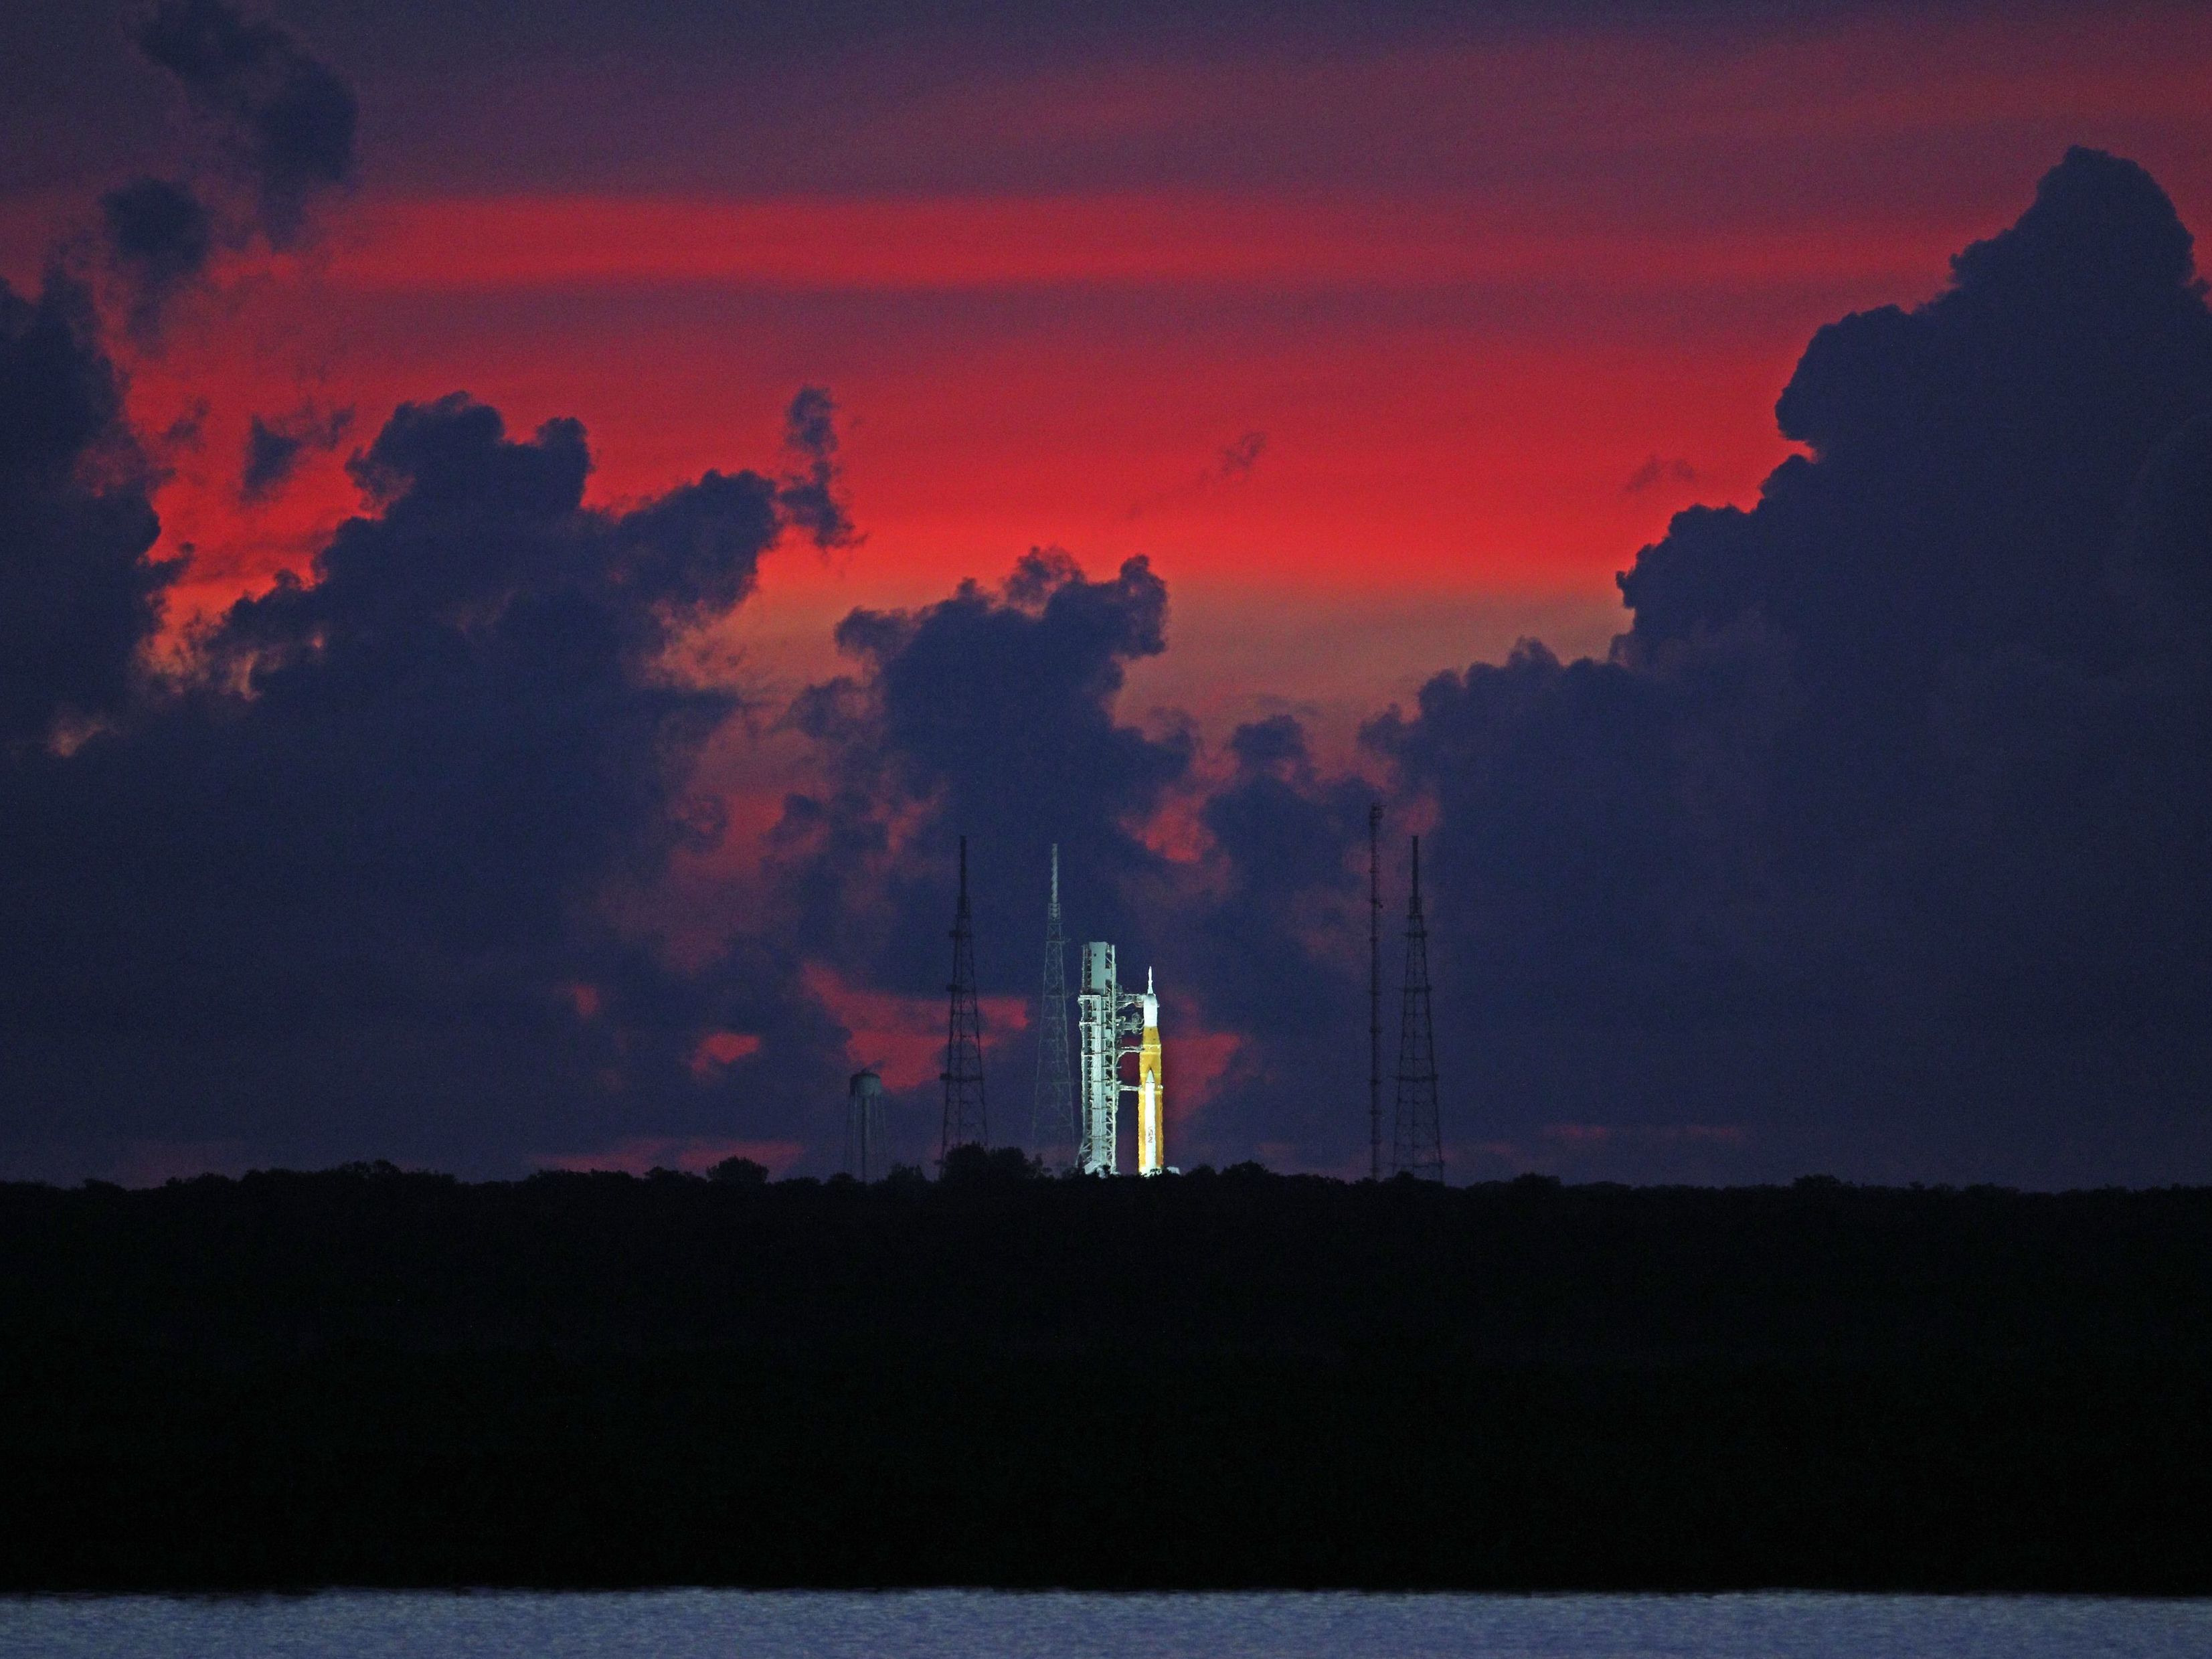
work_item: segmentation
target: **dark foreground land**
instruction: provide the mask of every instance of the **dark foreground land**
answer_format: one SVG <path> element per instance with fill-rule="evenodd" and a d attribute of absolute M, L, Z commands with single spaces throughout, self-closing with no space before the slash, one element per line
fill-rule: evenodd
<path fill-rule="evenodd" d="M 205 1179 L 145 1192 L 0 1187 L 0 1588 L 279 1586 L 328 1583 L 1578 1587 L 1803 1586 L 2212 1592 L 2212 1190 L 2028 1195 L 1991 1190 L 1564 1188 L 1540 1180 L 1455 1190 L 1230 1173 L 1106 1183 L 1013 1178 L 1001 1170 L 925 1186 L 561 1176 L 479 1186 L 380 1170 Z"/>

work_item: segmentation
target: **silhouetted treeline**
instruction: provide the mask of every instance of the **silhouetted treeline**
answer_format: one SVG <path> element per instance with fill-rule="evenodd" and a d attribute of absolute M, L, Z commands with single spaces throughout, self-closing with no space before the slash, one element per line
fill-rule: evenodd
<path fill-rule="evenodd" d="M 1995 1189 L 1567 1188 L 1538 1178 L 1463 1189 L 1276 1176 L 1250 1167 L 1137 1182 L 1039 1178 L 1002 1152 L 958 1160 L 944 1181 L 831 1182 L 558 1174 L 481 1186 L 378 1167 L 173 1182 L 161 1189 L 0 1188 L 0 1581 L 11 1587 L 415 1583 L 1723 1587 L 1749 1584 L 2212 1591 L 2212 1190 L 2025 1194 Z"/>

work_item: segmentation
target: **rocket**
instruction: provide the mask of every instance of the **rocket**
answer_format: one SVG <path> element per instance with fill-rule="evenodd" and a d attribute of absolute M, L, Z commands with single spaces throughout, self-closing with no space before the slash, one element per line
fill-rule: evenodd
<path fill-rule="evenodd" d="M 1145 1176 L 1158 1175 L 1164 1168 L 1164 1109 L 1162 1091 L 1162 1064 L 1157 996 L 1153 988 L 1152 969 L 1147 970 L 1147 989 L 1141 1000 L 1141 1033 L 1139 1056 L 1138 1106 L 1139 1173 Z"/>

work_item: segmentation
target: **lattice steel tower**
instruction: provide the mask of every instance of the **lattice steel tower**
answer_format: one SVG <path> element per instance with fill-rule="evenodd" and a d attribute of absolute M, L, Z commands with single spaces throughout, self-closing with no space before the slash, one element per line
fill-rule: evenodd
<path fill-rule="evenodd" d="M 1036 1087 L 1033 1107 L 1031 1145 L 1039 1157 L 1066 1148 L 1072 1157 L 1079 1136 L 1071 1054 L 1064 937 L 1059 893 L 1057 844 L 1051 850 L 1051 879 L 1044 964 L 1037 1024 L 1039 1048 Z"/>
<path fill-rule="evenodd" d="M 884 1110 L 884 1091 L 880 1076 L 872 1069 L 865 1069 L 851 1075 L 848 1094 L 843 1170 L 865 1182 L 880 1179 L 889 1169 Z"/>
<path fill-rule="evenodd" d="M 1379 830 L 1383 811 L 1379 802 L 1371 805 L 1369 817 L 1370 835 L 1370 1179 L 1380 1181 L 1382 1174 L 1382 958 L 1381 939 L 1382 902 L 1379 869 Z"/>
<path fill-rule="evenodd" d="M 1420 897 L 1419 837 L 1412 838 L 1412 877 L 1408 913 L 1401 1049 L 1398 1066 L 1393 1170 L 1439 1182 L 1444 1179 L 1426 948 L 1426 933 Z"/>
<path fill-rule="evenodd" d="M 940 1160 L 954 1146 L 988 1143 L 981 1038 L 981 1026 L 967 879 L 966 838 L 959 839 L 959 887 L 955 923 L 951 934 L 954 945 L 952 979 L 948 987 L 950 1003 L 945 1069 L 941 1074 L 945 1092 Z"/>

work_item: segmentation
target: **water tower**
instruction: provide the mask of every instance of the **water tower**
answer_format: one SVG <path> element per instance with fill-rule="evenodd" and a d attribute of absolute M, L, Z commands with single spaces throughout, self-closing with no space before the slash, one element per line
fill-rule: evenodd
<path fill-rule="evenodd" d="M 873 1069 L 863 1069 L 849 1078 L 843 1170 L 865 1183 L 880 1178 L 888 1172 L 889 1162 L 885 1139 L 884 1090 L 880 1077 Z"/>

